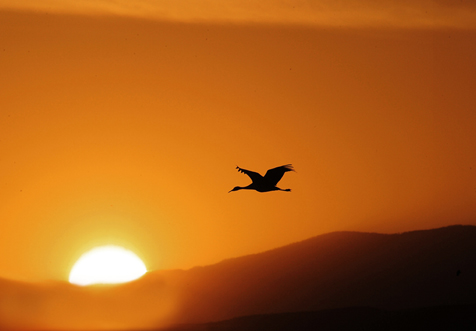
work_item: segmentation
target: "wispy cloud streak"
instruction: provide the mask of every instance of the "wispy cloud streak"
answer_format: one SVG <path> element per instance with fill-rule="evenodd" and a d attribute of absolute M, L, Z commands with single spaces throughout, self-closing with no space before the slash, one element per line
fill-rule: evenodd
<path fill-rule="evenodd" d="M 95 15 L 109 14 L 171 21 L 194 22 L 246 23 L 287 24 L 344 27 L 363 26 L 418 27 L 430 28 L 435 27 L 476 28 L 476 2 L 468 0 L 455 1 L 447 0 L 419 0 L 415 1 L 403 0 L 399 1 L 393 0 L 382 1 L 366 0 L 337 1 L 325 0 L 266 0 L 260 1 L 248 0 L 94 0 L 0 0 L 0 9 L 6 9 L 27 10 Z"/>

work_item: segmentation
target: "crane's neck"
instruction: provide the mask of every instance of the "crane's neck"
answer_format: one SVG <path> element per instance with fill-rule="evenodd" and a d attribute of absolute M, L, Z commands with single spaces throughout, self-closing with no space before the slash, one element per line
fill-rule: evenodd
<path fill-rule="evenodd" d="M 238 187 L 241 189 L 247 190 L 251 190 L 255 189 L 254 185 L 253 183 L 245 187 Z"/>

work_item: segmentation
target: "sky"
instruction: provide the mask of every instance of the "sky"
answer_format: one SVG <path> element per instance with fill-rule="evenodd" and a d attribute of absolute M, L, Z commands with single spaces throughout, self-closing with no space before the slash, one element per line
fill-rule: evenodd
<path fill-rule="evenodd" d="M 0 277 L 21 280 L 66 280 L 75 261 L 86 251 L 98 245 L 118 244 L 138 254 L 150 270 L 185 268 L 214 263 L 227 258 L 260 252 L 324 233 L 343 230 L 391 233 L 459 224 L 476 224 L 476 79 L 475 6 L 469 1 L 374 2 L 296 1 L 238 2 L 198 1 L 13 1 L 0 0 L 0 261 Z M 264 193 L 245 191 L 226 193 L 236 185 L 246 186 L 251 180 L 234 169 L 238 166 L 264 174 L 268 168 L 291 163 L 297 171 L 286 173 L 278 186 L 293 191 Z"/>

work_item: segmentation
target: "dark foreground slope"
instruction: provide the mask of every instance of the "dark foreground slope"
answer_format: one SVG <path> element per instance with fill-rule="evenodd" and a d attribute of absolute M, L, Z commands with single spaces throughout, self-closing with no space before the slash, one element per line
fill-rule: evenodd
<path fill-rule="evenodd" d="M 389 311 L 379 309 L 362 307 L 327 310 L 312 312 L 302 312 L 247 316 L 219 322 L 193 325 L 184 325 L 169 329 L 168 331 L 258 331 L 266 330 L 281 331 L 357 331 L 361 330 L 372 331 L 399 331 L 403 330 L 410 331 L 440 330 L 457 331 L 476 331 L 476 305 L 458 305 L 456 306 L 442 306 L 407 310 Z"/>
<path fill-rule="evenodd" d="M 422 307 L 469 304 L 476 303 L 476 226 L 452 226 L 444 228 L 388 235 L 384 234 L 345 232 L 332 233 L 259 254 L 232 259 L 210 266 L 196 268 L 186 271 L 165 272 L 149 275 L 149 281 L 155 278 L 161 279 L 175 295 L 177 301 L 172 322 L 196 323 L 228 319 L 239 316 L 293 312 L 352 307 L 372 307 L 382 309 L 406 309 Z"/>

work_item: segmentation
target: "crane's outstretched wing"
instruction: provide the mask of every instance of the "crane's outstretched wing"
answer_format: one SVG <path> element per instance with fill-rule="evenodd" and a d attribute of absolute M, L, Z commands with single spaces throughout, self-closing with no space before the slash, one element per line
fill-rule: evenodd
<path fill-rule="evenodd" d="M 268 183 L 274 186 L 280 181 L 283 176 L 285 172 L 291 171 L 295 171 L 292 165 L 288 164 L 289 165 L 285 165 L 271 169 L 268 170 L 265 175 L 264 178 Z"/>
<path fill-rule="evenodd" d="M 241 168 L 237 166 L 236 169 L 238 169 L 238 171 L 243 173 L 249 176 L 253 182 L 258 182 L 262 180 L 263 178 L 263 176 L 258 173 L 244 169 Z"/>

